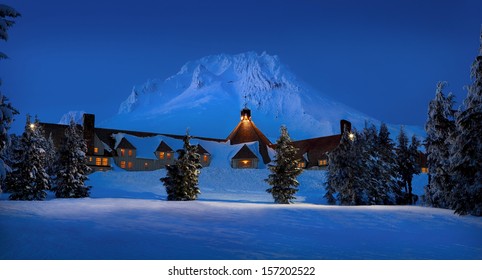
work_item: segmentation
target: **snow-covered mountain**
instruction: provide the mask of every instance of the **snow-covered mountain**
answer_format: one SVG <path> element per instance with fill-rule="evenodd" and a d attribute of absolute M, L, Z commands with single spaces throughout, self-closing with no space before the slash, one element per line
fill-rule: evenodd
<path fill-rule="evenodd" d="M 263 53 L 248 52 L 235 55 L 224 54 L 208 56 L 185 64 L 178 73 L 163 81 L 158 79 L 150 80 L 143 85 L 134 87 L 131 94 L 120 106 L 118 115 L 99 124 L 100 126 L 178 134 L 184 134 L 187 128 L 192 135 L 220 138 L 225 138 L 239 121 L 239 112 L 246 104 L 252 111 L 253 120 L 268 137 L 275 139 L 279 134 L 279 129 L 282 124 L 286 124 L 292 138 L 299 139 L 329 135 L 339 133 L 339 120 L 344 119 L 351 121 L 355 127 L 363 127 L 366 121 L 379 125 L 379 121 L 367 115 L 333 100 L 303 82 L 285 66 L 281 63 L 278 57 Z M 408 131 L 418 133 L 422 129 L 408 129 Z M 399 126 L 391 126 L 393 132 L 398 131 Z"/>
<path fill-rule="evenodd" d="M 69 124 L 71 119 L 73 119 L 75 123 L 81 124 L 83 120 L 83 115 L 87 112 L 83 111 L 69 111 L 69 112 L 63 115 L 60 120 L 58 124 L 63 124 L 67 125 Z"/>

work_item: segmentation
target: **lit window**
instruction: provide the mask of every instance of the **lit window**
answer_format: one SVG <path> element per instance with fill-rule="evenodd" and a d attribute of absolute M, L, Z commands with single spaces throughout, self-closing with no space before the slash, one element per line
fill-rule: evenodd
<path fill-rule="evenodd" d="M 102 158 L 102 165 L 104 166 L 108 166 L 108 158 Z"/>
<path fill-rule="evenodd" d="M 159 158 L 162 159 L 164 159 L 165 155 L 165 153 L 164 152 L 160 152 L 159 154 Z"/>
<path fill-rule="evenodd" d="M 323 160 L 319 160 L 318 163 L 319 166 L 327 166 L 328 164 L 328 160 L 326 159 L 321 159 Z"/>
<path fill-rule="evenodd" d="M 93 158 L 91 157 L 89 157 L 89 162 L 92 162 L 93 160 Z"/>
<path fill-rule="evenodd" d="M 103 160 L 99 157 L 96 157 L 95 160 L 95 165 L 99 165 L 100 166 L 102 162 L 100 161 Z"/>
<path fill-rule="evenodd" d="M 128 152 L 128 156 L 132 156 L 133 154 L 133 150 L 130 150 L 129 148 Z"/>
<path fill-rule="evenodd" d="M 128 165 L 128 169 L 132 169 L 133 167 L 133 162 L 130 162 L 129 160 Z"/>
<path fill-rule="evenodd" d="M 208 155 L 203 155 L 203 160 L 204 162 L 208 162 Z"/>
<path fill-rule="evenodd" d="M 149 166 L 148 162 L 145 162 L 144 165 L 144 166 L 146 170 Z"/>
<path fill-rule="evenodd" d="M 241 163 L 240 167 L 243 168 L 250 168 L 251 166 L 251 160 L 241 160 L 240 163 Z"/>
<path fill-rule="evenodd" d="M 125 149 L 122 149 L 120 150 L 122 158 L 124 155 L 125 157 Z"/>
<path fill-rule="evenodd" d="M 94 148 L 94 153 L 98 153 L 99 152 L 99 148 L 95 147 Z"/>
<path fill-rule="evenodd" d="M 306 164 L 305 162 L 298 162 L 298 168 L 305 168 Z"/>
<path fill-rule="evenodd" d="M 172 155 L 171 153 L 167 153 L 167 158 L 168 160 L 171 159 Z"/>
<path fill-rule="evenodd" d="M 124 169 L 126 168 L 126 162 L 125 161 L 121 161 L 120 163 L 120 167 Z"/>
<path fill-rule="evenodd" d="M 428 168 L 426 167 L 422 167 L 421 170 L 421 172 L 425 174 L 428 173 Z"/>

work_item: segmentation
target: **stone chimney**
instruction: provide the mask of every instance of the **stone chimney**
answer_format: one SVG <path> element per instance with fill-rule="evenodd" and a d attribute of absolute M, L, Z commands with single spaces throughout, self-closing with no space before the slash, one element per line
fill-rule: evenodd
<path fill-rule="evenodd" d="M 89 114 L 85 113 L 83 116 L 83 129 L 84 139 L 86 143 L 87 147 L 87 154 L 90 155 L 94 154 L 94 146 L 95 130 L 94 132 L 95 126 L 95 115 L 93 114 Z"/>
<path fill-rule="evenodd" d="M 346 120 L 341 120 L 340 123 L 340 134 L 343 134 L 345 130 L 349 132 L 351 132 L 351 122 L 350 122 Z"/>

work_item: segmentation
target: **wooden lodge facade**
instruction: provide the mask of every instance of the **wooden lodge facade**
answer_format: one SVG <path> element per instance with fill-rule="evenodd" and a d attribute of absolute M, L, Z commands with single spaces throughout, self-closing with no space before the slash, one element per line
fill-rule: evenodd
<path fill-rule="evenodd" d="M 88 165 L 95 171 L 104 171 L 111 170 L 114 166 L 129 171 L 150 171 L 163 168 L 167 165 L 174 164 L 177 155 L 176 150 L 182 148 L 183 135 L 177 135 L 103 128 L 95 127 L 95 116 L 91 114 L 84 114 L 82 123 L 83 133 L 87 146 Z M 245 107 L 241 112 L 241 118 L 238 124 L 226 139 L 219 139 L 193 136 L 191 143 L 197 146 L 201 159 L 202 167 L 210 166 L 213 158 L 217 156 L 204 147 L 218 147 L 214 144 L 224 144 L 223 147 L 231 147 L 230 164 L 231 168 L 259 168 L 271 162 L 274 155 L 275 146 L 256 126 L 251 118 L 251 111 Z M 341 134 L 328 136 L 308 139 L 293 142 L 294 147 L 298 148 L 298 156 L 300 160 L 299 168 L 323 169 L 328 166 L 328 154 L 340 144 Z M 67 125 L 41 123 L 47 136 L 51 135 L 56 146 L 61 145 Z M 340 123 L 340 131 L 351 130 L 351 123 L 342 119 Z"/>

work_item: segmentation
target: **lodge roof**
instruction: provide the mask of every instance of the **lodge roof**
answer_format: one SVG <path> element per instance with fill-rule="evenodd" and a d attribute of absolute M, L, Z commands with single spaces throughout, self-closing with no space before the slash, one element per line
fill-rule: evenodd
<path fill-rule="evenodd" d="M 308 160 L 307 167 L 317 166 L 318 163 L 317 160 L 327 158 L 327 154 L 335 149 L 339 145 L 341 138 L 341 134 L 336 135 L 314 138 L 297 141 L 292 142 L 294 146 L 298 149 L 297 154 L 298 158 L 302 159 L 305 154 L 308 156 Z"/>
<path fill-rule="evenodd" d="M 161 142 L 157 148 L 156 147 L 156 152 L 173 152 L 172 148 L 167 145 L 164 141 L 161 141 Z"/>
<path fill-rule="evenodd" d="M 125 138 L 122 138 L 122 139 L 119 144 L 118 144 L 116 148 L 127 149 L 135 149 L 137 148 Z"/>
<path fill-rule="evenodd" d="M 254 158 L 258 159 L 258 158 L 245 143 L 240 150 L 236 153 L 232 159 L 254 159 Z"/>
<path fill-rule="evenodd" d="M 197 153 L 200 154 L 210 154 L 202 145 L 198 144 L 196 145 L 197 147 Z"/>

